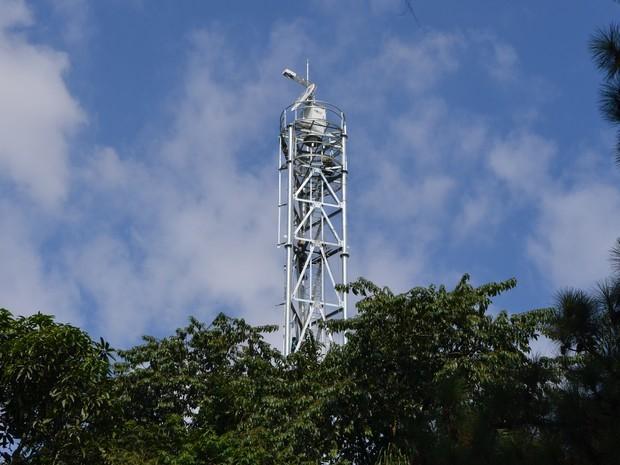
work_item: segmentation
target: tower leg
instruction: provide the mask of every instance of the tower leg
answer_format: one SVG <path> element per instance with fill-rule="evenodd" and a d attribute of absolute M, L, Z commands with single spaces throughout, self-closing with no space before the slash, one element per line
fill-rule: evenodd
<path fill-rule="evenodd" d="M 294 164 L 295 146 L 293 127 L 291 123 L 288 129 L 288 155 L 287 153 L 288 185 L 287 214 L 287 235 L 286 248 L 287 258 L 286 267 L 285 306 L 285 319 L 284 354 L 288 356 L 292 349 L 291 332 L 292 304 L 292 289 L 293 267 L 293 242 L 294 232 L 293 228 L 294 186 L 294 173 L 293 168 Z"/>

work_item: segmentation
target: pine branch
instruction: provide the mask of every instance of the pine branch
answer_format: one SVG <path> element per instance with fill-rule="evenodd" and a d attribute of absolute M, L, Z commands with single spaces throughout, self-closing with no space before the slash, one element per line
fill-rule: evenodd
<path fill-rule="evenodd" d="M 595 63 L 599 69 L 606 73 L 606 80 L 612 80 L 620 75 L 620 25 L 613 23 L 606 29 L 600 29 L 591 37 L 589 45 L 592 56 Z"/>

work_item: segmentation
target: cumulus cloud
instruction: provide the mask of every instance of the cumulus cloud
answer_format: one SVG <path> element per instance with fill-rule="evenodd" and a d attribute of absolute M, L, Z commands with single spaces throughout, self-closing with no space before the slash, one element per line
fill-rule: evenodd
<path fill-rule="evenodd" d="M 413 44 L 394 39 L 388 41 L 375 64 L 378 73 L 383 73 L 394 78 L 399 86 L 399 89 L 403 88 L 416 93 L 424 91 L 435 85 L 437 80 L 447 73 L 455 71 L 459 65 L 458 54 L 461 48 L 462 38 L 456 34 L 434 33 L 423 37 L 418 43 Z"/>
<path fill-rule="evenodd" d="M 454 74 L 461 64 L 460 55 L 466 48 L 466 41 L 460 33 L 430 32 L 412 42 L 390 37 L 382 41 L 378 41 L 379 47 L 371 53 L 367 54 L 360 58 L 358 63 L 341 71 L 337 80 L 332 84 L 334 93 L 340 97 L 338 104 L 346 108 L 348 112 L 363 113 L 374 120 L 398 109 L 389 107 L 389 103 L 410 104 L 415 98 L 439 87 L 446 78 Z M 357 44 L 353 43 L 344 48 L 334 57 L 335 67 L 349 54 L 356 53 Z"/>
<path fill-rule="evenodd" d="M 273 321 L 264 317 L 281 298 L 281 257 L 276 248 L 275 211 L 276 188 L 275 145 L 264 151 L 252 151 L 252 145 L 261 144 L 267 127 L 273 129 L 274 120 L 257 118 L 276 93 L 275 80 L 282 60 L 278 36 L 257 74 L 244 76 L 231 86 L 225 69 L 235 67 L 227 46 L 219 34 L 203 31 L 194 35 L 186 69 L 164 144 L 153 146 L 148 157 L 130 160 L 108 147 L 96 151 L 83 173 L 82 181 L 93 196 L 81 209 L 100 206 L 106 211 L 111 208 L 115 217 L 123 217 L 120 228 L 129 228 L 129 234 L 119 237 L 118 226 L 105 226 L 102 234 L 68 254 L 67 267 L 75 272 L 75 279 L 90 297 L 100 315 L 99 326 L 107 329 L 119 341 L 127 340 L 139 333 L 183 322 L 187 314 L 196 313 L 207 318 L 217 309 L 224 309 L 257 322 Z"/>
<path fill-rule="evenodd" d="M 24 29 L 34 23 L 31 13 L 23 1 L 5 0 L 0 3 L 0 188 L 4 196 L 0 204 L 0 284 L 1 306 L 22 314 L 38 311 L 54 314 L 62 321 L 84 322 L 77 310 L 79 291 L 66 276 L 59 261 L 50 259 L 57 254 L 48 250 L 48 241 L 57 243 L 58 239 L 52 235 L 51 216 L 63 214 L 60 208 L 69 191 L 69 149 L 70 137 L 84 119 L 77 101 L 70 94 L 62 77 L 68 67 L 67 56 L 44 46 L 32 45 Z"/>
<path fill-rule="evenodd" d="M 130 256 L 131 251 L 126 241 L 101 233 L 88 240 L 80 247 L 67 251 L 65 259 L 71 274 L 85 297 L 96 304 L 98 311 L 90 315 L 90 323 L 115 343 L 124 340 L 129 332 L 137 336 L 144 331 L 145 326 L 159 308 L 153 308 L 154 295 L 162 295 L 157 288 L 150 289 L 145 286 L 139 269 Z"/>
<path fill-rule="evenodd" d="M 497 141 L 493 146 L 489 155 L 489 164 L 493 172 L 500 180 L 505 181 L 510 188 L 519 192 L 534 195 L 548 188 L 549 170 L 549 164 L 557 150 L 553 142 L 531 132 L 526 131 L 512 134 L 505 138 Z"/>
<path fill-rule="evenodd" d="M 601 166 L 593 166 L 592 156 L 579 156 L 560 172 L 554 169 L 552 161 L 559 157 L 557 144 L 552 140 L 526 130 L 520 130 L 495 141 L 488 154 L 489 167 L 500 183 L 506 184 L 510 193 L 510 199 L 530 211 L 530 227 L 526 239 L 525 249 L 544 279 L 556 288 L 565 286 L 588 287 L 609 274 L 609 251 L 620 230 L 620 191 L 617 186 L 609 183 L 608 176 L 600 176 Z"/>
<path fill-rule="evenodd" d="M 588 184 L 555 192 L 547 192 L 543 195 L 540 213 L 534 232 L 528 241 L 528 252 L 538 266 L 550 279 L 554 286 L 561 287 L 571 286 L 588 288 L 597 280 L 602 279 L 609 274 L 609 251 L 620 231 L 620 192 L 616 186 L 592 182 Z"/>
<path fill-rule="evenodd" d="M 473 234 L 477 234 L 479 237 L 501 221 L 501 206 L 495 193 L 497 188 L 496 184 L 492 187 L 487 185 L 486 188 L 471 192 L 464 196 L 461 208 L 456 217 L 454 224 L 454 235 L 456 240 L 461 240 Z"/>
<path fill-rule="evenodd" d="M 500 81 L 508 81 L 514 79 L 518 63 L 518 56 L 514 47 L 504 43 L 494 43 L 492 48 L 493 52 L 493 60 L 490 61 L 489 67 L 489 71 L 494 78 Z"/>
<path fill-rule="evenodd" d="M 40 239 L 31 228 L 31 221 L 14 205 L 1 201 L 0 206 L 0 246 L 0 260 L 2 264 L 0 268 L 0 306 L 20 314 L 30 314 L 38 311 L 49 314 L 53 314 L 61 321 L 70 321 L 79 324 L 85 320 L 77 313 L 75 305 L 78 299 L 77 289 L 65 280 L 62 271 L 58 264 L 52 265 L 43 260 L 40 245 Z"/>
<path fill-rule="evenodd" d="M 115 188 L 128 184 L 131 169 L 121 160 L 117 151 L 111 147 L 102 147 L 96 149 L 86 164 L 81 174 L 85 181 L 94 188 Z"/>
<path fill-rule="evenodd" d="M 90 6 L 87 0 L 48 0 L 51 4 L 53 10 L 62 20 L 63 27 L 62 32 L 63 38 L 66 44 L 72 47 L 83 47 L 90 37 L 95 26 L 91 19 Z"/>
<path fill-rule="evenodd" d="M 424 217 L 436 219 L 440 217 L 447 201 L 455 186 L 455 181 L 448 176 L 439 174 L 427 176 L 420 178 L 414 178 L 407 173 L 400 170 L 393 164 L 386 162 L 380 164 L 370 187 L 364 194 L 363 201 L 367 207 L 376 211 L 376 216 L 390 220 L 405 221 L 409 219 Z"/>
<path fill-rule="evenodd" d="M 476 47 L 480 49 L 479 54 L 480 64 L 481 68 L 487 72 L 490 77 L 498 83 L 503 84 L 517 84 L 516 77 L 522 78 L 525 76 L 519 66 L 519 56 L 516 49 L 510 44 L 504 41 L 496 35 L 488 32 L 472 32 L 470 35 Z"/>
<path fill-rule="evenodd" d="M 490 231 L 505 227 L 515 217 L 507 209 L 516 207 L 529 217 L 522 243 L 513 243 L 516 270 L 517 254 L 526 253 L 531 260 L 528 273 L 536 269 L 551 286 L 578 285 L 588 286 L 608 273 L 608 251 L 620 228 L 617 218 L 619 189 L 600 178 L 605 169 L 600 163 L 583 170 L 584 157 L 573 158 L 563 153 L 563 171 L 555 169 L 561 152 L 570 149 L 522 124 L 503 130 L 485 120 L 484 116 L 449 107 L 436 83 L 461 67 L 461 52 L 477 53 L 482 57 L 491 55 L 493 66 L 487 70 L 494 79 L 504 81 L 518 71 L 518 55 L 510 45 L 484 37 L 463 35 L 459 43 L 445 39 L 438 41 L 446 46 L 445 57 L 432 66 L 421 65 L 422 75 L 426 69 L 434 79 L 422 86 L 425 95 L 417 95 L 415 85 L 402 98 L 412 97 L 415 110 L 391 115 L 386 141 L 378 147 L 372 147 L 365 161 L 374 162 L 375 171 L 364 196 L 364 205 L 375 211 L 372 218 L 392 221 L 396 229 L 411 231 L 411 240 L 421 244 L 424 253 L 400 252 L 418 262 L 409 275 L 420 278 L 432 261 L 432 249 L 442 241 L 476 237 L 479 243 L 489 245 Z M 376 163 L 376 153 L 389 154 L 387 160 Z M 445 223 L 454 217 L 450 234 L 445 234 Z M 389 46 L 384 50 L 388 56 L 395 57 Z M 433 49 L 417 45 L 417 51 Z M 398 279 L 402 272 L 387 275 Z M 372 263 L 365 263 L 370 273 Z M 491 65 L 481 61 L 483 67 Z"/>
<path fill-rule="evenodd" d="M 369 236 L 360 248 L 356 250 L 356 259 L 352 263 L 352 271 L 361 272 L 364 277 L 373 281 L 380 285 L 386 285 L 396 292 L 403 292 L 411 288 L 414 282 L 419 283 L 430 274 L 425 268 L 428 257 L 423 246 L 414 242 L 402 243 L 400 241 L 392 240 L 386 235 L 369 231 Z"/>
<path fill-rule="evenodd" d="M 31 13 L 23 0 L 6 0 L 0 3 L 0 31 L 5 32 L 9 29 L 15 27 L 29 25 L 32 21 L 32 17 Z"/>
<path fill-rule="evenodd" d="M 28 24 L 31 16 L 22 1 L 3 2 L 0 10 L 0 109 L 0 181 L 9 182 L 25 192 L 37 202 L 48 207 L 57 206 L 66 196 L 68 189 L 69 169 L 68 150 L 69 138 L 84 120 L 83 114 L 78 104 L 68 90 L 62 75 L 67 71 L 69 63 L 66 55 L 48 48 L 31 44 L 23 35 L 12 31 L 12 27 Z"/>
<path fill-rule="evenodd" d="M 390 119 L 387 137 L 384 142 L 386 152 L 399 159 L 398 163 L 408 163 L 426 171 L 430 169 L 447 172 L 454 168 L 453 164 L 460 164 L 459 172 L 464 168 L 471 167 L 483 154 L 483 150 L 488 143 L 489 131 L 487 123 L 477 115 L 461 113 L 449 107 L 448 103 L 437 94 L 430 93 L 415 99 L 414 110 L 409 110 Z"/>

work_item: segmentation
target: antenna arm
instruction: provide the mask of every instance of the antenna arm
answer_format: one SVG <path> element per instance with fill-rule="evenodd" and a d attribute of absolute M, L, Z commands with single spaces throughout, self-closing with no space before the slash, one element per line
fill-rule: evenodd
<path fill-rule="evenodd" d="M 293 80 L 303 86 L 307 88 L 314 84 L 313 83 L 300 76 L 297 73 L 287 68 L 282 72 L 282 75 L 288 78 Z"/>

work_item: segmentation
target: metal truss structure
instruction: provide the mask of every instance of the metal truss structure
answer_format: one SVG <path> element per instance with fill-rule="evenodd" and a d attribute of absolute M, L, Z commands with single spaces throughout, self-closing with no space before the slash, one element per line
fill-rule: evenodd
<path fill-rule="evenodd" d="M 337 289 L 338 284 L 347 282 L 347 155 L 347 133 L 344 113 L 333 105 L 315 100 L 313 93 L 315 85 L 298 77 L 296 81 L 312 85 L 312 91 L 282 112 L 280 124 L 279 155 L 278 245 L 286 249 L 284 320 L 284 355 L 297 351 L 310 331 L 317 341 L 325 345 L 345 342 L 345 335 L 328 331 L 324 324 L 330 319 L 347 319 L 347 294 Z"/>

